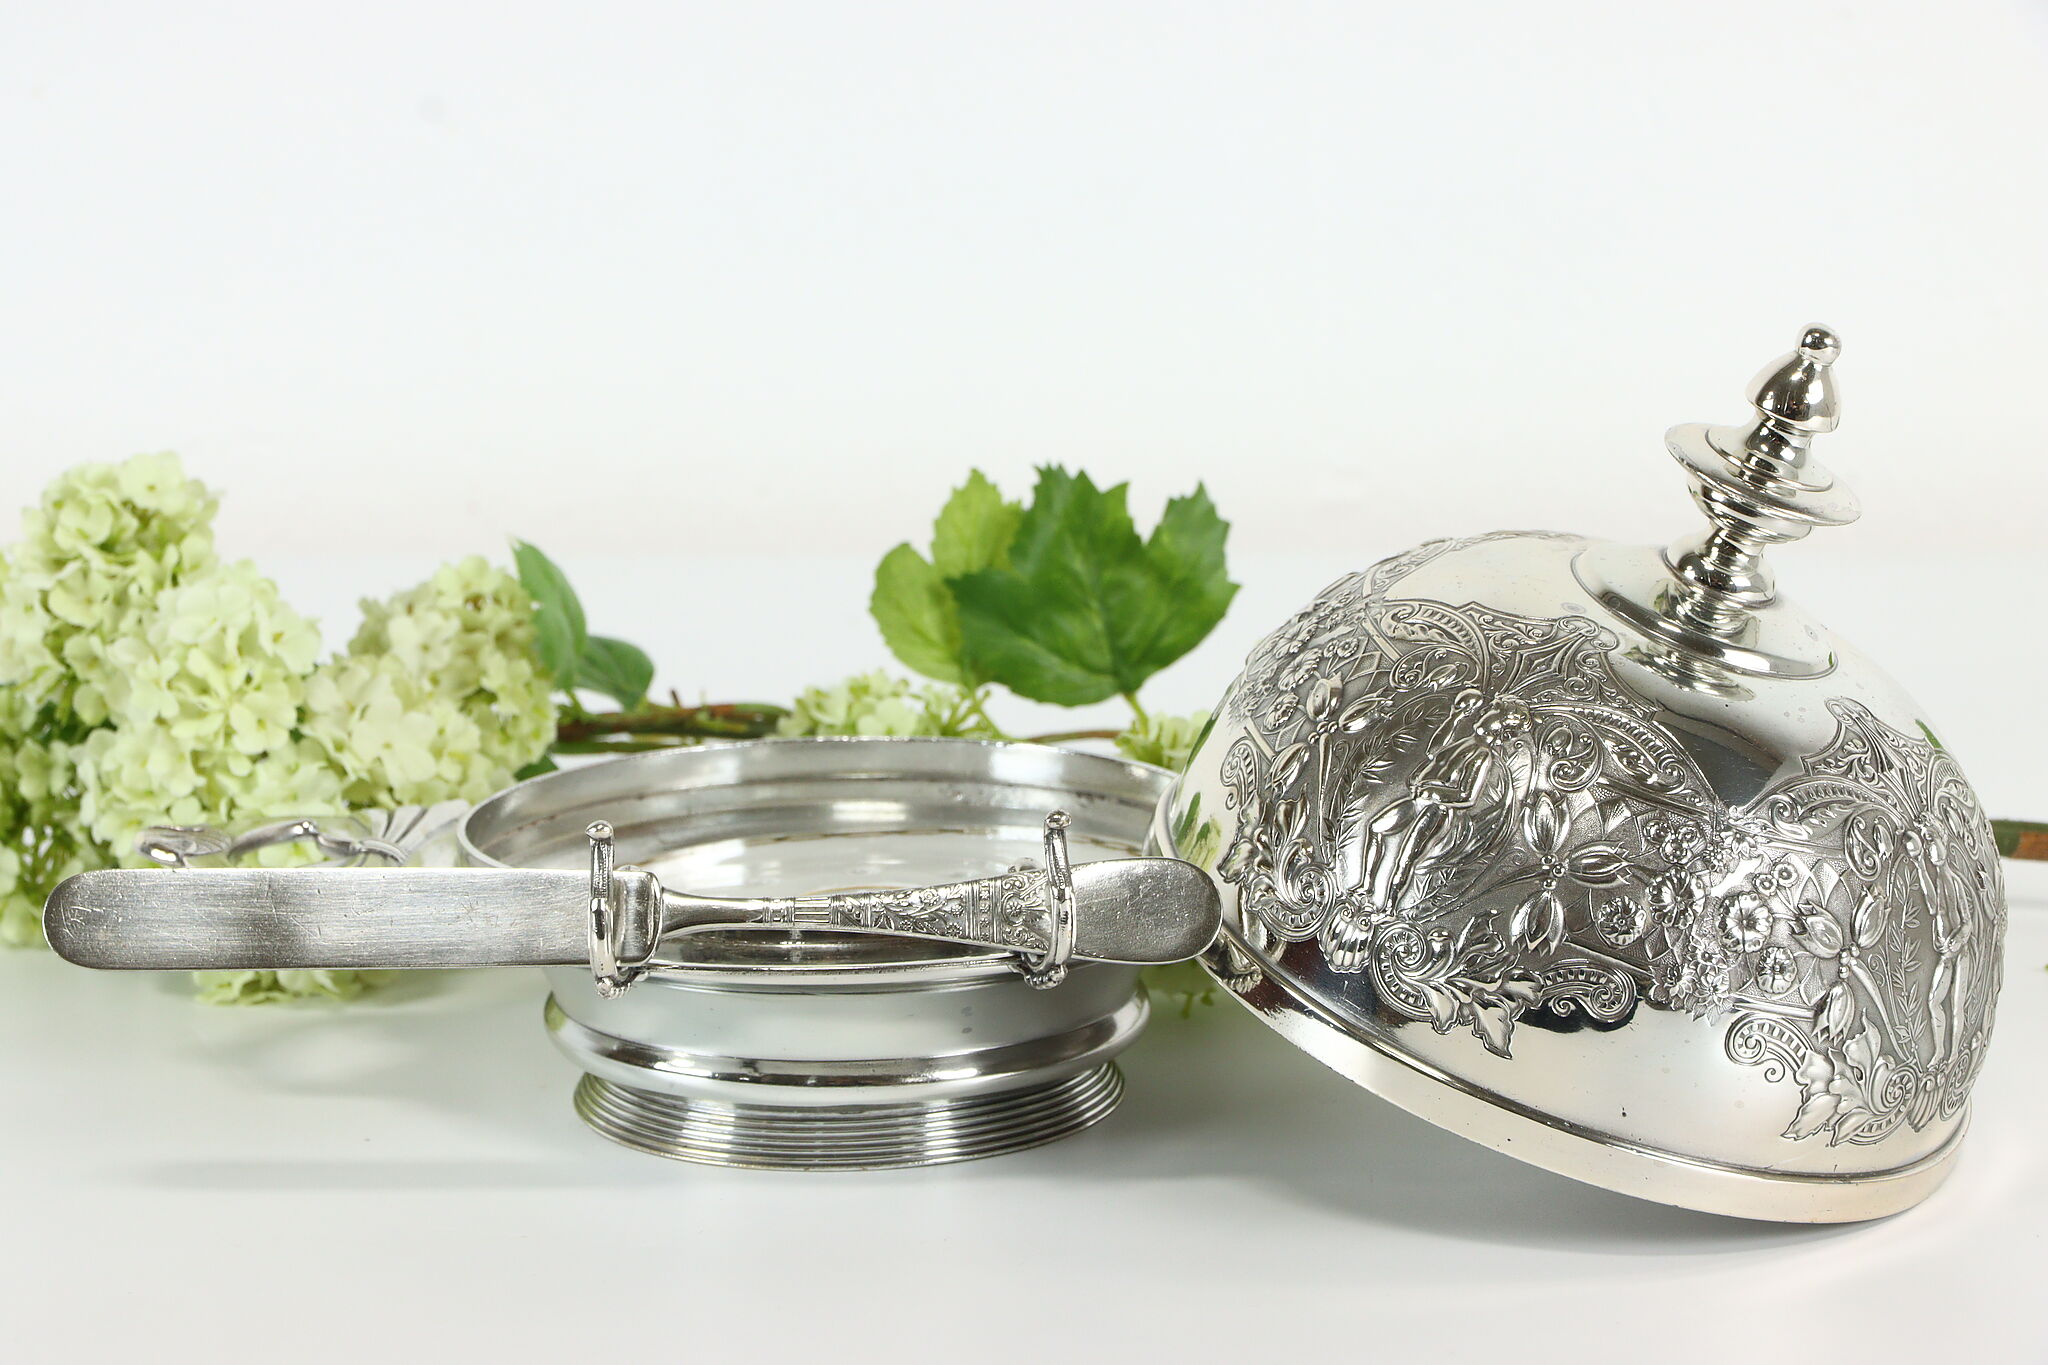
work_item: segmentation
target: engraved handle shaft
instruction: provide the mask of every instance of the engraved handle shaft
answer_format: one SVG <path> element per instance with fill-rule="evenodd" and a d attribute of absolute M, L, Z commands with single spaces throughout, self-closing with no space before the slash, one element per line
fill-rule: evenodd
<path fill-rule="evenodd" d="M 910 937 L 1004 951 L 1044 954 L 1052 947 L 1052 924 L 1046 871 L 1033 868 L 990 878 L 897 891 L 868 891 L 809 897 L 727 900 L 664 892 L 664 935 L 743 927 L 779 926 Z M 1221 917 L 1214 883 L 1198 867 L 1170 858 L 1131 858 L 1083 864 L 1073 869 L 1074 959 L 1132 964 L 1162 964 L 1191 958 L 1209 945 Z"/>

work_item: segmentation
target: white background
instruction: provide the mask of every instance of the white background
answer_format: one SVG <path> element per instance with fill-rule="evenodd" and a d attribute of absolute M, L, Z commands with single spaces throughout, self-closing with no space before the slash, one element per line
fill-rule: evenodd
<path fill-rule="evenodd" d="M 887 659 L 871 631 L 824 659 L 802 641 L 864 608 L 867 564 L 926 527 L 946 488 L 977 463 L 1022 494 L 1034 463 L 1059 460 L 1131 482 L 1141 515 L 1202 479 L 1230 518 L 1244 598 L 1207 649 L 1155 686 L 1164 705 L 1207 705 L 1249 644 L 1335 572 L 1433 535 L 1525 525 L 1660 542 L 1697 523 L 1658 438 L 1675 421 L 1739 419 L 1744 381 L 1816 319 L 1841 331 L 1846 423 L 1822 453 L 1864 497 L 1866 520 L 1775 555 L 1786 590 L 1901 675 L 1967 758 L 1997 750 L 2017 775 L 2048 768 L 2038 635 L 1956 630 L 1956 594 L 1992 597 L 1994 622 L 2039 616 L 2048 479 L 2041 429 L 2048 337 L 2048 5 L 2003 3 L 1419 4 L 503 4 L 0 5 L 0 483 L 17 503 L 67 464 L 171 447 L 223 494 L 223 548 L 258 558 L 339 642 L 359 594 L 394 590 L 451 555 L 533 538 L 575 570 L 600 631 L 655 639 L 622 603 L 650 601 L 699 623 L 661 673 L 684 692 L 767 695 Z M 767 622 L 745 602 L 753 579 L 810 572 L 811 598 Z M 1992 809 L 2022 815 L 2048 799 L 1976 760 Z"/>
<path fill-rule="evenodd" d="M 596 629 L 639 638 L 683 691 L 771 697 L 885 657 L 861 615 L 872 560 L 926 526 L 947 486 L 977 463 L 1018 493 L 1049 459 L 1132 482 L 1142 512 L 1203 479 L 1231 518 L 1240 603 L 1210 642 L 1155 686 L 1161 705 L 1207 705 L 1250 643 L 1333 575 L 1429 535 L 1525 524 L 1660 541 L 1695 521 L 1658 438 L 1672 422 L 1739 418 L 1743 382 L 1815 320 L 1843 333 L 1846 423 L 1822 453 L 1865 498 L 1867 520 L 1776 555 L 1786 586 L 1918 692 L 1998 814 L 2048 816 L 2041 409 L 2048 364 L 2048 9 L 2022 4 L 756 4 L 56 5 L 0 5 L 0 492 L 15 505 L 69 463 L 172 447 L 224 494 L 223 547 L 258 559 L 340 641 L 354 600 L 517 533 L 553 549 L 583 587 Z M 1660 1358 L 1926 1359 L 1966 1342 L 1990 1360 L 2041 1355 L 2043 879 L 2018 868 L 2005 1014 L 1962 1174 L 1922 1212 L 1860 1232 L 1794 1233 L 1658 1210 L 1494 1159 L 1346 1090 L 1233 1014 L 1210 1045 L 1158 1027 L 1133 1057 L 1127 1111 L 1084 1138 L 980 1168 L 836 1181 L 684 1171 L 610 1149 L 577 1129 L 537 1021 L 538 983 L 504 975 L 334 1014 L 221 1015 L 139 982 L 76 974 L 37 954 L 0 959 L 0 1317 L 27 1360 L 248 1353 L 647 1354 L 672 1333 L 800 1357 L 1071 1354 L 1078 1343 L 1179 1357 L 1391 1351 L 1583 1359 L 1593 1344 L 1554 1325 L 1611 1319 Z M 1482 1326 L 1473 1293 L 1511 1317 Z"/>
<path fill-rule="evenodd" d="M 0 6 L 0 459 L 31 486 L 64 464 L 169 446 L 230 495 L 222 522 L 231 548 L 368 547 L 443 555 L 523 534 L 566 553 L 663 539 L 713 551 L 878 551 L 922 527 L 944 487 L 976 463 L 1018 488 L 1049 459 L 1132 480 L 1145 506 L 1206 479 L 1249 550 L 1314 544 L 1372 555 L 1430 534 L 1523 523 L 1662 540 L 1690 516 L 1657 438 L 1672 422 L 1740 417 L 1742 383 L 1813 320 L 1842 332 L 1847 423 L 1825 454 L 1863 493 L 1870 516 L 1829 552 L 2031 544 L 2048 495 L 2039 435 L 2048 301 L 2048 8 L 2020 3 L 1114 3 L 38 4 Z M 314 489 L 350 515 L 308 517 Z"/>

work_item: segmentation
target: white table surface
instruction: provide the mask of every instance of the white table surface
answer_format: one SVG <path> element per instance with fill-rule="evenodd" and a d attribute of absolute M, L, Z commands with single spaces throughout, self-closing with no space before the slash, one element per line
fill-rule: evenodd
<path fill-rule="evenodd" d="M 345 1009 L 217 1010 L 192 1004 L 180 978 L 87 974 L 39 953 L 0 954 L 0 1360 L 1031 1360 L 1078 1358 L 1584 1361 L 1618 1353 L 1658 1361 L 2048 1360 L 2048 1062 L 2048 867 L 2010 865 L 2014 912 L 1998 1038 L 1977 1091 L 1975 1127 L 1955 1178 L 1916 1212 L 1861 1228 L 1786 1228 L 1673 1210 L 1572 1183 L 1444 1134 L 1343 1083 L 1230 1005 L 1157 1022 L 1127 1057 L 1128 1097 L 1097 1129 L 1024 1155 L 916 1172 L 816 1175 L 720 1171 L 664 1162 L 610 1146 L 585 1130 L 568 1107 L 573 1072 L 544 1039 L 537 972 L 442 973 Z M 1808 599 L 1916 687 L 1999 814 L 2048 813 L 2042 723 L 2009 721 L 2039 693 L 2041 638 L 2004 624 L 2017 599 L 1953 599 L 1927 583 L 1986 566 L 1824 563 L 1802 554 Z M 638 636 L 687 689 L 768 695 L 881 657 L 859 612 L 864 566 L 784 559 L 750 565 L 575 563 L 597 629 Z M 1164 705 L 1200 704 L 1250 640 L 1344 566 L 1336 559 L 1239 565 L 1250 587 L 1217 638 L 1158 689 Z M 403 580 L 416 565 L 310 562 L 275 567 L 293 600 L 324 611 L 343 638 L 350 598 Z M 1943 651 L 1977 632 L 1991 653 L 1965 668 Z M 677 575 L 719 596 L 677 600 Z"/>

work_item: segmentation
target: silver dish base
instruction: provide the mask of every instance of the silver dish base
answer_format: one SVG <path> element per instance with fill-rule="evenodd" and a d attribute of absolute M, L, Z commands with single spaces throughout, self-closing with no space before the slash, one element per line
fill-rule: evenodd
<path fill-rule="evenodd" d="M 597 1132 L 635 1150 L 705 1164 L 766 1169 L 869 1170 L 951 1163 L 1025 1149 L 1079 1131 L 1108 1115 L 1122 1096 L 1122 1080 L 1112 1061 L 1142 1031 L 1150 1009 L 1128 970 L 1089 964 L 1055 992 L 1034 992 L 1012 972 L 924 989 L 758 995 L 657 983 L 628 999 L 647 999 L 645 1015 L 609 1018 L 625 1036 L 585 1022 L 596 999 L 572 972 L 561 973 L 545 1011 L 555 1046 L 585 1073 L 576 1089 L 575 1110 Z M 746 1057 L 700 1050 L 719 1037 L 765 1044 Z M 925 1054 L 886 1045 L 893 1040 L 940 1039 L 951 1033 L 949 1050 Z M 952 1024 L 962 1019 L 978 1020 L 973 1045 Z M 833 1043 L 840 1056 L 819 1056 Z"/>
<path fill-rule="evenodd" d="M 1072 1077 L 991 1095 L 919 1103 L 871 1105 L 794 1113 L 785 1107 L 688 1100 L 635 1088 L 586 1073 L 575 1090 L 575 1111 L 595 1132 L 640 1152 L 701 1164 L 749 1169 L 822 1170 L 880 1170 L 938 1165 L 1016 1152 L 1073 1134 L 1107 1117 L 1121 1099 L 1124 1084 L 1118 1066 L 1106 1062 Z"/>
<path fill-rule="evenodd" d="M 1143 1030 L 1149 1011 L 1135 966 L 1077 960 L 1054 988 L 1036 989 L 1013 954 L 912 939 L 785 926 L 683 935 L 663 943 L 646 975 L 627 993 L 604 996 L 585 966 L 549 966 L 546 1022 L 552 1042 L 581 1072 L 576 1111 L 601 1134 L 638 1151 L 714 1165 L 809 1170 L 875 1169 L 948 1163 L 1028 1148 L 1082 1130 L 1115 1108 L 1123 1083 L 1112 1062 Z M 779 896 L 918 886 L 995 874 L 1041 851 L 1046 812 L 1067 809 L 1076 863 L 1137 854 L 1169 775 L 1144 765 L 1038 746 L 954 740 L 811 739 L 662 752 L 539 777 L 480 805 L 463 830 L 469 862 L 524 867 L 577 867 L 587 856 L 586 825 L 601 817 L 614 827 L 620 859 L 656 871 L 671 885 L 706 894 Z"/>

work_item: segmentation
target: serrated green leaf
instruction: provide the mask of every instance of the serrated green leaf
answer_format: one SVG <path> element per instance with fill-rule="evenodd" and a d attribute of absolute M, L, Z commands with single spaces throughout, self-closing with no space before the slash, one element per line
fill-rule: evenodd
<path fill-rule="evenodd" d="M 933 565 L 906 542 L 892 549 L 878 565 L 869 609 L 892 653 L 907 666 L 936 680 L 965 685 L 966 678 L 957 610 L 952 593 Z"/>
<path fill-rule="evenodd" d="M 654 676 L 654 664 L 647 654 L 636 646 L 617 638 L 589 636 L 579 659 L 576 681 L 577 687 L 612 697 L 622 709 L 631 710 L 644 701 Z"/>
<path fill-rule="evenodd" d="M 971 472 L 966 482 L 952 493 L 935 521 L 930 560 L 942 580 L 1005 564 L 1009 547 L 1024 513 L 1023 505 L 1005 500 L 994 484 L 978 469 Z"/>
<path fill-rule="evenodd" d="M 1173 610 L 1154 615 L 1150 633 L 1139 637 L 1135 626 L 1128 652 L 1151 664 L 1152 673 L 1185 655 L 1204 639 L 1222 619 L 1238 588 L 1228 578 L 1225 553 L 1228 525 L 1220 516 L 1202 484 L 1191 494 L 1169 500 L 1146 545 L 1147 557 Z"/>
<path fill-rule="evenodd" d="M 988 567 L 947 581 L 958 604 L 962 643 L 973 666 L 1025 697 L 1065 705 L 1081 705 L 1136 691 L 1148 678 L 1192 649 L 1221 619 L 1237 589 L 1225 572 L 1223 551 L 1227 528 L 1203 490 L 1171 502 L 1150 539 L 1141 541 L 1127 509 L 1126 485 L 1099 490 L 1088 476 L 1046 466 L 1010 547 L 1008 567 Z"/>
<path fill-rule="evenodd" d="M 554 677 L 559 688 L 566 691 L 576 686 L 580 662 L 588 639 L 586 622 L 579 598 L 558 566 L 535 546 L 523 541 L 514 541 L 514 556 L 520 582 L 535 602 L 536 649 L 543 668 Z"/>
<path fill-rule="evenodd" d="M 977 469 L 950 496 L 935 521 L 930 560 L 907 543 L 894 548 L 878 566 L 869 608 L 893 654 L 908 667 L 940 681 L 973 688 L 983 680 L 964 659 L 956 608 L 948 578 L 1006 563 L 1007 549 L 1024 511 L 1019 504 L 1005 501 L 994 484 Z"/>

